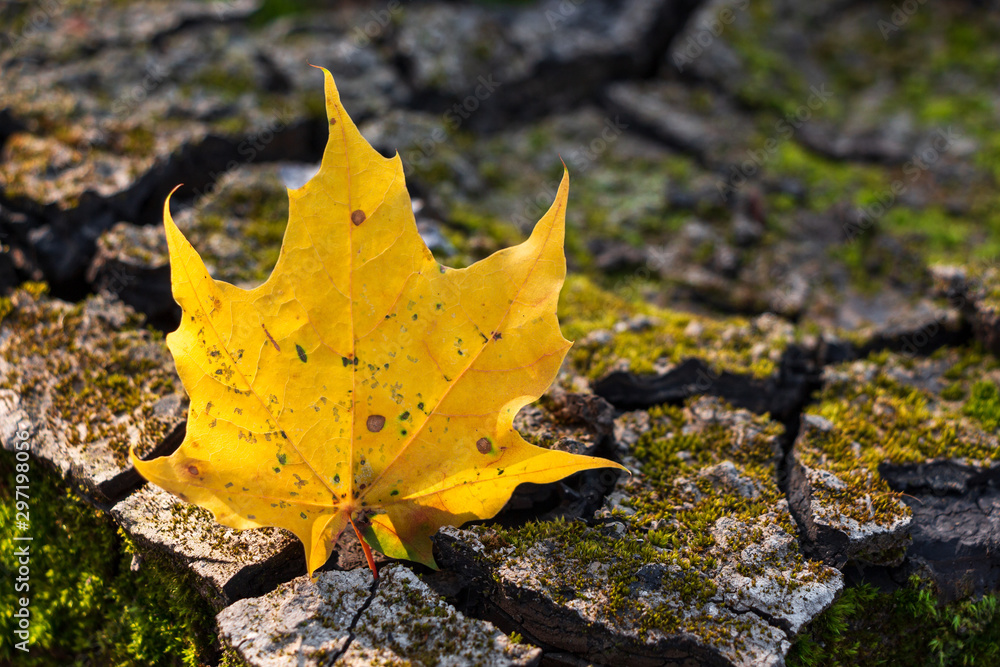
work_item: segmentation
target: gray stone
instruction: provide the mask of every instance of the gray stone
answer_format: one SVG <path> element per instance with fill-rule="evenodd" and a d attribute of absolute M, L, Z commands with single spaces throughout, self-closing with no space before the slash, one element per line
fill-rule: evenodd
<path fill-rule="evenodd" d="M 302 545 L 289 533 L 277 528 L 238 531 L 216 523 L 210 512 L 182 501 L 156 486 L 148 484 L 114 506 L 110 511 L 112 516 L 145 552 L 159 555 L 178 568 L 185 569 L 196 575 L 201 594 L 218 610 L 236 600 L 259 594 L 274 585 L 304 571 L 304 555 Z"/>
<path fill-rule="evenodd" d="M 692 155 L 705 164 L 717 164 L 737 161 L 744 157 L 753 129 L 746 116 L 739 114 L 724 97 L 705 90 L 699 90 L 674 82 L 655 81 L 642 83 L 622 82 L 611 84 L 604 92 L 610 107 L 622 114 L 625 119 L 667 145 Z M 691 100 L 697 96 L 702 98 L 697 108 Z"/>
<path fill-rule="evenodd" d="M 116 500 L 130 485 L 128 453 L 134 447 L 141 456 L 155 448 L 184 418 L 187 403 L 178 394 L 180 384 L 165 346 L 148 331 L 138 328 L 140 318 L 129 308 L 108 295 L 93 296 L 77 306 L 20 291 L 12 295 L 12 311 L 0 324 L 0 429 L 5 447 L 13 447 L 13 432 L 28 430 L 33 454 L 53 466 L 58 472 L 100 503 Z"/>
<path fill-rule="evenodd" d="M 222 635 L 253 667 L 314 666 L 333 664 L 345 666 L 404 663 L 419 666 L 482 665 L 486 667 L 526 667 L 538 664 L 542 650 L 513 642 L 488 622 L 469 619 L 439 597 L 410 570 L 399 564 L 383 568 L 374 591 L 369 570 L 318 573 L 314 582 L 305 577 L 286 583 L 261 598 L 242 600 L 220 612 L 217 618 Z"/>
<path fill-rule="evenodd" d="M 859 494 L 849 490 L 837 475 L 829 471 L 804 466 L 796 453 L 789 471 L 789 499 L 798 521 L 811 544 L 810 551 L 839 569 L 852 560 L 863 564 L 896 565 L 902 562 L 911 540 L 910 533 L 912 513 L 904 502 L 878 494 Z M 807 447 L 807 439 L 796 442 L 796 450 Z M 873 500 L 880 503 L 881 512 L 876 510 Z"/>
<path fill-rule="evenodd" d="M 685 409 L 652 415 L 642 410 L 616 418 L 615 435 L 632 445 L 622 459 L 633 475 L 621 478 L 590 525 L 581 522 L 541 523 L 526 529 L 441 529 L 436 539 L 440 563 L 467 576 L 470 595 L 488 599 L 483 608 L 508 618 L 525 637 L 583 660 L 605 664 L 664 665 L 679 663 L 733 665 L 781 665 L 796 633 L 832 603 L 844 583 L 836 570 L 805 559 L 798 550 L 795 524 L 774 478 L 780 428 L 743 410 L 734 410 L 716 399 L 692 400 Z M 719 512 L 706 533 L 692 534 L 686 518 L 705 512 Z M 634 445 L 659 452 L 653 463 L 637 456 Z M 673 449 L 685 443 L 686 457 Z"/>

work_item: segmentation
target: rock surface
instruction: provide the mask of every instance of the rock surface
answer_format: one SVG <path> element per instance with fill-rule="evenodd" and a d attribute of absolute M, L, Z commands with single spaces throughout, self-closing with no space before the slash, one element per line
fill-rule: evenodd
<path fill-rule="evenodd" d="M 5 447 L 12 447 L 14 431 L 29 431 L 37 455 L 100 503 L 116 500 L 138 482 L 129 472 L 128 454 L 131 447 L 141 454 L 150 453 L 185 418 L 187 401 L 161 338 L 140 327 L 141 319 L 130 309 L 109 296 L 99 294 L 76 306 L 49 298 L 22 289 L 0 304 L 5 310 L 0 324 L 0 433 Z"/>
<path fill-rule="evenodd" d="M 825 386 L 816 406 L 808 408 L 791 455 L 788 498 L 810 542 L 807 548 L 838 567 L 849 561 L 898 566 L 907 557 L 909 569 L 923 568 L 948 595 L 995 590 L 998 561 L 995 552 L 995 472 L 1000 450 L 996 429 L 996 362 L 975 349 L 941 349 L 931 357 L 922 359 L 890 353 L 825 369 Z"/>
<path fill-rule="evenodd" d="M 538 664 L 541 650 L 513 642 L 487 622 L 468 619 L 442 599 L 405 566 L 393 565 L 382 569 L 375 585 L 368 570 L 318 573 L 315 583 L 305 576 L 282 585 L 265 596 L 237 602 L 220 613 L 217 620 L 222 634 L 250 664 L 266 667 L 325 665 L 356 666 L 377 664 L 448 665 L 482 665 L 492 667 L 530 667 Z"/>
<path fill-rule="evenodd" d="M 304 558 L 301 545 L 289 534 L 275 527 L 254 531 L 236 531 L 217 524 L 210 513 L 196 506 L 184 503 L 156 486 L 146 485 L 111 508 L 111 515 L 133 539 L 154 555 L 163 556 L 177 568 L 195 573 L 203 596 L 217 609 L 221 609 L 237 600 L 256 595 L 304 571 Z"/>
<path fill-rule="evenodd" d="M 794 522 L 777 484 L 775 465 L 780 461 L 780 426 L 742 410 L 734 410 L 714 398 L 693 399 L 686 407 L 627 413 L 616 421 L 616 440 L 633 475 L 622 479 L 592 521 L 548 522 L 513 528 L 442 529 L 438 542 L 443 563 L 470 578 L 486 615 L 494 615 L 549 651 L 576 655 L 601 664 L 659 665 L 680 663 L 749 665 L 782 663 L 791 637 L 832 603 L 844 583 L 839 571 L 805 559 L 799 550 Z"/>

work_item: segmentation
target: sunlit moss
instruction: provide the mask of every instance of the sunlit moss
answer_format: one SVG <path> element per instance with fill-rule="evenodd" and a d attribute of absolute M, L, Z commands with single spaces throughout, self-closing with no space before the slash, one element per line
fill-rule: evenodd
<path fill-rule="evenodd" d="M 663 309 L 643 303 L 640 299 L 628 300 L 613 292 L 601 289 L 585 278 L 569 277 L 562 293 L 558 312 L 564 336 L 577 342 L 568 355 L 576 370 L 589 378 L 598 379 L 612 370 L 628 369 L 635 373 L 654 373 L 658 364 L 673 364 L 688 358 L 701 358 L 714 370 L 765 377 L 775 372 L 781 355 L 794 336 L 794 328 L 776 320 L 749 320 L 737 317 L 718 319 Z M 649 318 L 643 325 L 616 332 L 614 326 L 637 317 Z M 599 330 L 608 332 L 605 338 L 587 339 L 587 335 Z"/>
<path fill-rule="evenodd" d="M 976 381 L 972 388 L 970 397 L 963 407 L 962 413 L 977 419 L 987 431 L 995 431 L 1000 425 L 1000 393 L 995 382 L 985 381 Z"/>
<path fill-rule="evenodd" d="M 640 632 L 692 633 L 711 644 L 740 650 L 752 627 L 751 618 L 720 619 L 706 607 L 718 594 L 716 576 L 728 561 L 713 538 L 713 527 L 722 518 L 734 520 L 747 528 L 742 534 L 729 533 L 725 553 L 735 554 L 762 540 L 766 528 L 793 536 L 797 530 L 788 511 L 777 509 L 784 498 L 776 483 L 774 466 L 782 427 L 764 417 L 740 413 L 735 423 L 708 418 L 708 412 L 730 410 L 717 400 L 703 399 L 681 406 L 656 407 L 648 411 L 649 424 L 631 450 L 640 464 L 634 478 L 624 484 L 621 505 L 608 513 L 603 524 L 588 526 L 585 522 L 561 520 L 529 523 L 515 528 L 481 527 L 475 529 L 491 557 L 505 563 L 518 562 L 531 570 L 534 559 L 542 558 L 547 566 L 532 576 L 557 603 L 578 599 L 600 606 L 601 616 L 620 628 L 639 628 Z M 737 570 L 745 577 L 769 576 L 777 587 L 791 591 L 807 582 L 825 581 L 831 571 L 802 557 L 794 543 L 781 562 L 737 563 Z M 755 491 L 747 496 L 719 486 L 702 471 L 726 460 Z M 656 603 L 637 603 L 636 587 L 641 585 L 639 571 L 661 573 Z M 783 574 L 774 576 L 775 566 Z"/>
<path fill-rule="evenodd" d="M 173 424 L 171 420 L 157 417 L 154 408 L 158 400 L 175 391 L 173 368 L 168 365 L 162 334 L 140 328 L 141 316 L 126 310 L 125 322 L 115 332 L 87 321 L 97 318 L 95 313 L 86 313 L 87 303 L 71 306 L 35 296 L 44 291 L 39 287 L 17 290 L 11 298 L 10 313 L 1 321 L 8 334 L 2 354 L 14 367 L 0 383 L 0 387 L 17 391 L 26 406 L 45 404 L 51 427 L 59 420 L 68 444 L 87 446 L 102 440 L 120 465 L 125 465 L 131 443 L 142 452 L 159 442 Z M 115 418 L 124 414 L 135 415 L 139 439 L 133 443 L 128 427 Z"/>
<path fill-rule="evenodd" d="M 136 573 L 131 570 L 134 548 L 104 513 L 85 503 L 59 481 L 38 461 L 32 458 L 30 477 L 31 554 L 30 575 L 31 644 L 27 655 L 12 646 L 16 594 L 12 585 L 0 587 L 0 661 L 23 665 L 181 665 L 195 667 L 214 662 L 216 654 L 213 612 L 196 592 L 190 574 L 182 574 L 154 557 L 146 556 Z M 3 569 L 16 562 L 14 550 L 26 543 L 15 542 L 13 485 L 6 484 L 14 475 L 14 455 L 0 449 L 0 523 L 0 571 L 4 580 L 11 583 L 15 572 Z"/>

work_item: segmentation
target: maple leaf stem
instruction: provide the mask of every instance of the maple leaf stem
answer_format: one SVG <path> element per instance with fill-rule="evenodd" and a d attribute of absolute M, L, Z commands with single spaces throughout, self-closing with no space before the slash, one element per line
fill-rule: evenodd
<path fill-rule="evenodd" d="M 365 541 L 357 527 L 351 518 L 348 519 L 355 532 L 364 552 L 368 565 L 372 572 L 375 580 L 378 580 L 379 577 L 371 549 Z"/>

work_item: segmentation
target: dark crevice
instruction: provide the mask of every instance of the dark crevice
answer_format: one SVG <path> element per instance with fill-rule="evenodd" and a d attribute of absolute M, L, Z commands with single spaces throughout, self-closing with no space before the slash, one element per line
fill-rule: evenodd
<path fill-rule="evenodd" d="M 785 633 L 788 638 L 792 638 L 797 634 L 792 631 L 792 626 L 788 621 L 784 620 L 755 607 L 747 605 L 745 610 L 741 610 L 729 605 L 722 605 L 726 610 L 738 616 L 753 615 L 758 617 L 769 625 L 778 629 Z"/>
<path fill-rule="evenodd" d="M 105 198 L 86 191 L 75 208 L 63 211 L 56 205 L 44 205 L 19 197 L 10 197 L 0 190 L 0 206 L 22 218 L 26 224 L 3 224 L 1 230 L 16 244 L 26 249 L 55 297 L 78 302 L 93 292 L 93 286 L 86 281 L 86 271 L 95 254 L 97 237 L 115 223 L 121 221 L 142 225 L 161 224 L 164 201 L 171 190 L 181 182 L 185 185 L 174 195 L 173 204 L 182 206 L 192 202 L 224 174 L 240 166 L 280 161 L 317 162 L 328 130 L 326 124 L 314 119 L 291 122 L 267 143 L 258 142 L 254 134 L 237 137 L 208 136 L 196 143 L 183 146 L 135 180 L 126 190 Z M 254 147 L 251 160 L 245 156 L 249 147 Z"/>
<path fill-rule="evenodd" d="M 134 467 L 130 465 L 128 469 L 101 483 L 98 487 L 98 491 L 107 504 L 106 510 L 123 500 L 146 484 L 146 480 L 140 475 Z M 158 444 L 145 454 L 139 457 L 143 462 L 163 456 L 168 456 L 172 454 L 179 448 L 183 441 L 186 433 L 186 420 L 178 423 Z"/>
<path fill-rule="evenodd" d="M 744 408 L 759 414 L 768 413 L 781 422 L 795 419 L 818 386 L 819 368 L 814 357 L 798 346 L 791 346 L 783 353 L 777 372 L 767 377 L 756 377 L 748 374 L 714 370 L 707 362 L 697 358 L 687 358 L 669 371 L 659 375 L 639 375 L 622 371 L 613 372 L 593 384 L 593 391 L 620 410 L 646 409 L 661 404 L 679 404 L 690 397 L 704 395 L 719 397 L 738 408 Z"/>
<path fill-rule="evenodd" d="M 24 131 L 26 127 L 14 114 L 11 109 L 0 109 L 0 154 L 1 154 L 8 138 L 13 134 L 19 132 Z"/>
<path fill-rule="evenodd" d="M 260 597 L 273 591 L 279 586 L 307 573 L 304 551 L 302 543 L 295 541 L 267 559 L 247 565 L 231 577 L 223 586 L 223 593 L 230 604 L 243 599 Z"/>
<path fill-rule="evenodd" d="M 524 642 L 542 649 L 544 654 L 563 650 L 540 639 L 533 630 L 533 626 L 528 625 L 514 612 L 509 612 L 495 602 L 497 584 L 489 577 L 485 571 L 467 559 L 453 559 L 451 550 L 446 549 L 442 552 L 444 560 L 442 570 L 423 574 L 422 579 L 428 586 L 466 617 L 488 622 L 505 634 L 520 633 Z M 439 542 L 439 538 L 435 537 L 435 543 Z"/>
<path fill-rule="evenodd" d="M 179 23 L 174 26 L 165 29 L 155 34 L 148 40 L 154 49 L 162 50 L 167 40 L 186 31 L 208 25 L 221 26 L 239 24 L 246 24 L 253 14 L 252 12 L 241 14 L 222 15 L 219 11 L 213 14 L 203 14 L 183 17 Z M 129 46 L 129 44 L 115 44 L 111 46 Z"/>
<path fill-rule="evenodd" d="M 380 580 L 376 579 L 371 583 L 369 595 L 354 617 L 348 629 L 348 638 L 343 647 L 328 660 L 325 665 L 330 666 L 334 665 L 346 652 L 356 637 L 355 629 L 364 613 L 374 600 L 378 590 Z"/>
<path fill-rule="evenodd" d="M 907 551 L 908 561 L 899 566 L 874 575 L 887 575 L 890 582 L 903 583 L 911 572 L 927 574 L 936 582 L 941 600 L 949 601 L 1000 589 L 1000 552 L 997 547 L 1000 533 L 1000 465 L 996 464 L 983 468 L 952 460 L 937 460 L 918 464 L 881 464 L 878 471 L 893 490 L 902 493 L 902 499 L 910 508 L 913 514 L 911 533 L 913 541 Z"/>
<path fill-rule="evenodd" d="M 597 104 L 610 114 L 620 115 L 626 122 L 628 131 L 691 158 L 699 167 L 707 171 L 717 173 L 723 180 L 727 177 L 729 166 L 716 162 L 709 158 L 707 150 L 691 142 L 687 142 L 678 136 L 671 137 L 651 124 L 629 109 L 616 103 L 606 94 L 601 93 Z"/>

